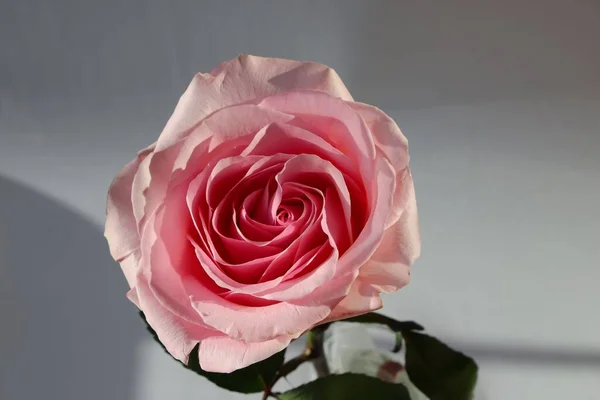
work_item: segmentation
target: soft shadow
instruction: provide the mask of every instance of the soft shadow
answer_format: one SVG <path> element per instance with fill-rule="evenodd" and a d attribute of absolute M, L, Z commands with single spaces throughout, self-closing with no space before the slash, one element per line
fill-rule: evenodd
<path fill-rule="evenodd" d="M 513 345 L 473 343 L 456 344 L 457 347 L 477 360 L 485 360 L 499 363 L 514 364 L 520 364 L 568 367 L 577 367 L 600 368 L 600 351 L 595 348 L 586 349 L 584 348 L 556 348 L 519 345 Z"/>
<path fill-rule="evenodd" d="M 0 177 L 0 353 L 0 398 L 4 400 L 80 400 L 133 399 L 135 347 L 144 332 L 134 308 L 125 298 L 127 287 L 119 268 L 110 257 L 102 233 L 89 222 L 40 194 Z"/>
<path fill-rule="evenodd" d="M 555 347 L 534 345 L 510 344 L 470 341 L 466 342 L 453 340 L 448 342 L 440 333 L 437 338 L 444 341 L 453 348 L 466 354 L 478 361 L 500 364 L 514 365 L 518 364 L 527 365 L 565 367 L 592 368 L 596 369 L 600 368 L 600 348 L 588 348 L 575 345 L 571 347 Z M 377 347 L 384 349 L 392 349 L 395 343 L 395 337 L 388 332 L 384 333 L 372 330 Z"/>

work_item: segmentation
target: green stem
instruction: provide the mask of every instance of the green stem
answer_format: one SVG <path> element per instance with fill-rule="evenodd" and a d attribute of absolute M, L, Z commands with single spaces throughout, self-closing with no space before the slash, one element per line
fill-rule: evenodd
<path fill-rule="evenodd" d="M 314 351 L 314 342 L 313 338 L 314 334 L 311 330 L 307 334 L 307 344 L 304 352 L 300 355 L 291 359 L 283 364 L 271 382 L 266 388 L 263 394 L 262 400 L 266 400 L 269 396 L 278 397 L 272 391 L 272 389 L 278 380 L 286 376 L 298 368 L 302 363 L 313 360 L 316 356 L 317 352 Z"/>
<path fill-rule="evenodd" d="M 329 375 L 329 370 L 324 353 L 323 346 L 325 328 L 319 327 L 312 331 L 311 332 L 312 334 L 310 338 L 313 358 L 312 359 L 313 365 L 319 377 L 324 377 Z"/>

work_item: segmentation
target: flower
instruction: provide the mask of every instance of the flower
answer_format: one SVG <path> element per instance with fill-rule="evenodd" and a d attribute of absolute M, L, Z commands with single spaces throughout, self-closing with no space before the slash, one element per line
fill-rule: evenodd
<path fill-rule="evenodd" d="M 243 55 L 222 64 L 209 73 L 199 73 L 193 79 L 157 141 L 145 149 L 119 172 L 109 189 L 105 233 L 113 258 L 119 262 L 131 288 L 127 297 L 140 308 L 166 348 L 176 358 L 187 363 L 189 355 L 198 343 L 199 361 L 205 371 L 230 372 L 257 362 L 285 348 L 291 341 L 318 324 L 372 311 L 381 307 L 380 293 L 394 292 L 409 282 L 409 267 L 420 251 L 415 195 L 410 171 L 407 141 L 393 120 L 377 108 L 354 101 L 335 71 L 317 63 Z"/>

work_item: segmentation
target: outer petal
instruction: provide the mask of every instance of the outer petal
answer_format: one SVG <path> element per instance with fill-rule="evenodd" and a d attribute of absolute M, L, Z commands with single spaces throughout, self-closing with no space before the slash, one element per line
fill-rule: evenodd
<path fill-rule="evenodd" d="M 202 168 L 207 161 L 206 156 L 222 158 L 225 156 L 214 149 L 225 142 L 241 147 L 234 155 L 239 154 L 251 141 L 255 134 L 270 123 L 283 123 L 292 120 L 294 116 L 252 104 L 242 104 L 228 107 L 218 110 L 207 117 L 191 131 L 189 136 L 185 139 L 180 152 L 174 165 L 174 169 L 188 170 L 191 162 L 195 168 Z"/>
<path fill-rule="evenodd" d="M 306 90 L 298 90 L 264 98 L 259 105 L 275 109 L 282 112 L 297 115 L 297 120 L 289 122 L 317 134 L 351 158 L 358 165 L 363 176 L 370 176 L 372 172 L 373 161 L 376 155 L 375 143 L 367 125 L 358 113 L 353 110 L 348 103 L 322 92 Z"/>
<path fill-rule="evenodd" d="M 139 248 L 139 239 L 131 198 L 133 180 L 139 166 L 148 155 L 152 153 L 154 145 L 151 146 L 139 152 L 136 159 L 127 164 L 118 174 L 112 182 L 108 193 L 107 204 L 107 214 L 104 234 L 108 242 L 111 254 L 116 261 L 120 261 Z"/>
<path fill-rule="evenodd" d="M 307 306 L 294 304 L 289 302 L 283 302 L 261 307 L 250 307 L 233 303 L 215 294 L 209 290 L 201 283 L 195 280 L 190 279 L 183 282 L 190 297 L 193 306 L 207 325 L 222 332 L 235 339 L 253 342 L 261 342 L 281 336 L 291 336 L 295 338 L 321 321 L 331 312 L 332 306 L 325 303 L 313 304 Z"/>
<path fill-rule="evenodd" d="M 354 109 L 363 119 L 369 128 L 373 136 L 376 145 L 385 155 L 394 167 L 395 171 L 400 171 L 407 167 L 409 162 L 408 145 L 408 141 L 392 118 L 387 115 L 381 110 L 373 106 L 357 102 L 348 102 L 348 105 Z"/>
<path fill-rule="evenodd" d="M 353 284 L 356 280 L 358 276 L 358 271 L 352 271 L 352 272 L 336 276 L 328 282 L 316 288 L 311 294 L 311 295 L 299 300 L 295 301 L 296 304 L 301 304 L 307 306 L 313 306 L 325 303 L 332 304 L 330 312 L 327 317 L 328 319 L 331 312 L 336 306 L 347 297 Z"/>
<path fill-rule="evenodd" d="M 121 268 L 131 289 L 135 287 L 136 277 L 140 270 L 140 263 L 141 253 L 139 250 L 135 250 L 124 258 L 119 261 Z"/>
<path fill-rule="evenodd" d="M 193 248 L 186 237 L 191 225 L 185 202 L 185 187 L 178 187 L 171 195 L 148 220 L 142 236 L 142 258 L 140 262 L 140 267 L 147 280 L 148 287 L 158 302 L 166 309 L 175 315 L 190 322 L 201 324 L 202 320 L 192 306 L 183 284 L 184 279 L 194 279 L 191 275 L 199 267 Z"/>
<path fill-rule="evenodd" d="M 374 311 L 382 308 L 383 304 L 381 300 L 379 292 L 369 284 L 364 282 L 359 278 L 354 281 L 347 296 L 337 305 L 324 322 L 326 322 L 344 319 Z"/>
<path fill-rule="evenodd" d="M 209 73 L 200 73 L 196 75 L 180 99 L 174 112 L 164 129 L 157 143 L 157 150 L 168 147 L 189 133 L 189 129 L 214 111 L 230 105 L 237 104 L 264 97 L 277 93 L 297 89 L 310 89 L 323 91 L 351 102 L 352 97 L 337 74 L 334 70 L 318 63 L 297 61 L 274 58 L 266 58 L 248 55 L 241 55 L 222 64 Z"/>
<path fill-rule="evenodd" d="M 156 332 L 160 340 L 172 356 L 181 361 L 187 364 L 190 353 L 197 343 L 202 340 L 217 335 L 222 335 L 220 333 L 200 325 L 194 324 L 179 317 L 167 310 L 154 296 L 148 285 L 146 279 L 143 275 L 139 275 L 137 280 L 136 289 L 140 309 L 144 312 L 146 319 L 149 324 Z"/>
<path fill-rule="evenodd" d="M 405 206 L 406 202 L 406 189 L 403 185 L 412 185 L 412 179 L 409 181 L 405 179 L 407 174 L 410 176 L 410 172 L 408 168 L 409 161 L 408 142 L 406 138 L 400 130 L 396 123 L 380 109 L 366 104 L 354 102 L 347 103 L 359 113 L 369 128 L 374 138 L 375 143 L 377 147 L 391 163 L 395 170 L 397 175 L 396 180 L 396 188 L 392 210 L 385 224 L 386 230 L 397 221 Z"/>
<path fill-rule="evenodd" d="M 227 107 L 214 113 L 193 129 L 189 136 L 151 154 L 140 163 L 133 179 L 131 192 L 133 205 L 133 212 L 140 232 L 149 215 L 154 212 L 173 186 L 193 178 L 213 158 L 217 159 L 241 152 L 244 147 L 217 147 L 224 142 L 228 142 L 238 145 L 249 143 L 255 133 L 269 123 L 274 122 L 286 122 L 294 117 L 250 104 Z"/>
<path fill-rule="evenodd" d="M 292 336 L 283 336 L 262 342 L 246 342 L 237 340 L 224 336 L 208 338 L 200 342 L 199 353 L 199 359 L 201 367 L 207 371 L 225 373 L 229 373 L 263 360 L 280 351 L 287 347 L 292 340 Z"/>
<path fill-rule="evenodd" d="M 397 221 L 385 231 L 384 236 L 377 250 L 366 264 L 361 267 L 359 277 L 365 282 L 370 284 L 379 291 L 389 293 L 395 291 L 408 284 L 410 277 L 410 266 L 420 255 L 421 248 L 416 202 L 412 180 L 408 172 L 397 191 L 400 195 L 402 207 Z"/>
<path fill-rule="evenodd" d="M 159 151 L 155 151 L 140 163 L 138 170 L 134 177 L 132 184 L 132 201 L 134 214 L 138 227 L 138 231 L 142 230 L 143 224 L 147 221 L 147 216 L 152 214 L 163 201 L 168 190 L 169 184 L 173 176 L 173 167 L 183 142 L 179 142 L 174 145 L 166 149 Z"/>
<path fill-rule="evenodd" d="M 296 126 L 287 124 L 272 123 L 255 135 L 252 141 L 241 154 L 242 156 L 255 155 L 270 155 L 278 153 L 295 154 L 312 154 L 330 162 L 344 173 L 351 173 L 355 179 L 355 164 L 344 154 L 325 140 L 314 133 Z"/>
<path fill-rule="evenodd" d="M 387 159 L 378 155 L 376 159 L 375 176 L 375 180 L 371 184 L 370 192 L 373 198 L 373 203 L 370 216 L 366 224 L 357 239 L 344 255 L 340 259 L 338 266 L 339 273 L 344 274 L 355 271 L 367 261 L 368 261 L 376 250 L 383 237 L 385 222 L 391 209 L 395 184 L 395 174 L 392 167 Z"/>

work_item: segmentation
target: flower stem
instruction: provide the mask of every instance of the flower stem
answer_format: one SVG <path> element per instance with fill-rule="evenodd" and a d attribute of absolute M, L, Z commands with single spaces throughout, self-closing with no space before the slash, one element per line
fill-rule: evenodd
<path fill-rule="evenodd" d="M 319 367 L 317 364 L 319 358 L 324 361 L 322 346 L 322 340 L 323 332 L 315 329 L 314 331 L 308 331 L 306 348 L 302 354 L 289 360 L 283 364 L 271 382 L 264 391 L 262 400 L 266 400 L 270 396 L 277 398 L 276 394 L 272 392 L 272 389 L 279 379 L 285 377 L 296 369 L 302 364 L 308 361 L 313 361 L 315 368 L 320 377 L 323 370 L 323 366 L 319 362 Z M 324 362 L 324 367 L 327 368 L 327 364 Z"/>
<path fill-rule="evenodd" d="M 324 353 L 323 346 L 323 342 L 324 330 L 320 327 L 311 332 L 310 340 L 310 344 L 312 351 L 312 362 L 315 369 L 317 373 L 318 377 L 324 377 L 329 375 L 329 370 Z"/>

